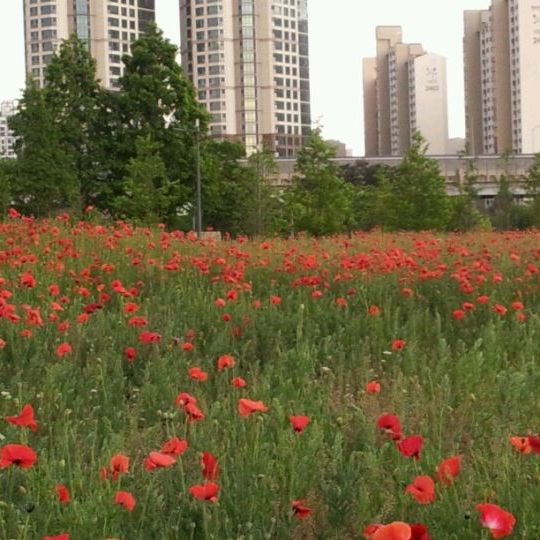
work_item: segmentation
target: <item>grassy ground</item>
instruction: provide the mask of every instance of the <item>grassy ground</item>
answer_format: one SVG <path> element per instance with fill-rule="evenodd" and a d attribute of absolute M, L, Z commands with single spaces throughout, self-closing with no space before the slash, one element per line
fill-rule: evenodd
<path fill-rule="evenodd" d="M 203 538 L 226 539 L 359 539 L 369 524 L 402 521 L 426 524 L 433 539 L 464 540 L 491 537 L 481 525 L 476 504 L 490 502 L 502 506 L 517 518 L 513 538 L 540 539 L 540 455 L 519 453 L 509 442 L 509 436 L 537 434 L 540 399 L 539 233 L 481 234 L 446 236 L 377 233 L 320 240 L 200 243 L 191 237 L 154 230 L 14 219 L 0 226 L 0 418 L 18 415 L 26 403 L 33 406 L 38 431 L 4 421 L 0 422 L 0 448 L 12 443 L 29 445 L 38 457 L 30 469 L 14 465 L 0 469 L 0 538 L 23 540 L 69 533 L 71 539 L 121 538 L 127 540 Z M 396 442 L 376 427 L 382 413 L 399 415 L 403 436 L 422 435 L 424 442 L 419 460 L 402 455 Z M 217 458 L 220 471 L 211 480 L 220 486 L 216 502 L 198 500 L 189 489 L 205 482 L 200 457 L 205 450 Z M 146 471 L 145 459 L 173 437 L 188 441 L 188 449 L 170 466 Z M 405 489 L 420 474 L 435 478 L 435 501 L 421 506 Z M 451 486 L 437 480 L 436 468 L 444 458 L 462 456 L 461 471 Z M 99 474 L 116 453 L 129 457 L 129 469 L 115 480 Z M 192 422 L 177 397 L 183 391 L 196 398 L 204 419 Z M 237 407 L 240 398 L 262 401 L 267 410 L 242 417 Z M 118 490 L 131 493 L 137 502 L 132 511 L 114 502 Z M 289 416 L 306 415 L 311 421 L 302 432 L 294 432 Z M 62 504 L 54 487 L 61 482 L 70 491 L 70 501 Z M 291 507 L 297 499 L 312 511 L 303 519 Z M 232 355 L 235 366 L 216 369 L 221 355 Z M 191 378 L 188 369 L 198 367 L 208 375 L 205 381 Z M 367 393 L 366 383 L 379 380 L 381 393 Z M 231 380 L 242 376 L 248 386 L 236 387 Z M 128 360 L 124 349 L 136 349 L 136 359 Z M 58 355 L 61 343 L 70 344 L 63 356 Z"/>

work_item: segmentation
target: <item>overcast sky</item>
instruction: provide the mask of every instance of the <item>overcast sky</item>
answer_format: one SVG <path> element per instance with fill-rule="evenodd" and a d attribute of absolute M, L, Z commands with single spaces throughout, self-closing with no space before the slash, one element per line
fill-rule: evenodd
<path fill-rule="evenodd" d="M 375 26 L 380 25 L 402 25 L 404 42 L 420 42 L 426 50 L 446 56 L 448 64 L 449 128 L 451 137 L 464 136 L 464 107 L 462 53 L 463 13 L 464 9 L 480 9 L 489 7 L 490 0 L 309 0 L 312 119 L 323 127 L 323 133 L 326 138 L 342 140 L 357 155 L 363 155 L 362 58 L 375 55 Z M 24 50 L 22 0 L 0 0 L 0 100 L 19 98 L 24 82 Z M 179 44 L 179 0 L 156 0 L 158 23 L 172 42 Z"/>

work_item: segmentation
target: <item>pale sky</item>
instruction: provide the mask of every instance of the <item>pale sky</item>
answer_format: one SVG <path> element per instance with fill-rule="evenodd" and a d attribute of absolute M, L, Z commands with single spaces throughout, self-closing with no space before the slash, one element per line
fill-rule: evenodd
<path fill-rule="evenodd" d="M 450 137 L 464 137 L 464 102 L 462 53 L 463 11 L 467 9 L 483 9 L 489 6 L 490 0 L 309 0 L 311 90 L 312 120 L 323 126 L 323 136 L 329 139 L 337 139 L 346 143 L 356 156 L 363 155 L 362 58 L 375 55 L 375 26 L 380 25 L 401 25 L 403 29 L 403 42 L 421 42 L 427 51 L 443 55 L 447 58 Z M 18 98 L 24 85 L 23 0 L 0 0 L 0 101 Z M 179 0 L 156 0 L 157 22 L 171 41 L 179 45 Z"/>

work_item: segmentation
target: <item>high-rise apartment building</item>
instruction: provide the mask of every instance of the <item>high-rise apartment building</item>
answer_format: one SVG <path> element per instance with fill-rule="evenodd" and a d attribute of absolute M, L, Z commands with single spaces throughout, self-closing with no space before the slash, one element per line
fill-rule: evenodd
<path fill-rule="evenodd" d="M 540 151 L 540 109 L 537 104 L 540 85 L 540 0 L 492 0 L 490 9 L 464 12 L 464 55 L 466 118 L 466 133 L 468 148 L 472 154 L 499 154 L 506 151 L 518 153 L 532 153 Z"/>
<path fill-rule="evenodd" d="M 17 101 L 5 101 L 0 104 L 0 159 L 5 158 L 15 158 L 15 153 L 14 148 L 15 138 L 13 133 L 9 128 L 8 121 L 11 116 L 16 113 L 17 107 Z"/>
<path fill-rule="evenodd" d="M 130 46 L 147 27 L 148 23 L 155 20 L 155 0 L 24 0 L 26 65 L 27 73 L 43 86 L 45 70 L 59 44 L 74 33 L 87 44 L 90 52 L 97 62 L 97 77 L 105 88 L 116 88 L 123 69 L 122 56 L 130 51 Z"/>
<path fill-rule="evenodd" d="M 311 126 L 309 68 L 307 0 L 180 0 L 180 17 L 182 64 L 197 90 L 199 101 L 204 104 L 211 115 L 210 132 L 214 137 L 235 139 L 244 142 L 248 154 L 264 146 L 278 153 L 280 157 L 294 157 L 305 141 Z"/>
<path fill-rule="evenodd" d="M 444 57 L 424 52 L 423 45 L 402 43 L 402 32 L 399 26 L 381 26 L 376 28 L 376 58 L 363 58 L 364 119 L 365 149 L 366 156 L 397 156 L 404 155 L 410 146 L 411 136 L 414 131 L 420 131 L 427 140 L 430 154 L 445 155 L 448 136 L 446 65 Z"/>

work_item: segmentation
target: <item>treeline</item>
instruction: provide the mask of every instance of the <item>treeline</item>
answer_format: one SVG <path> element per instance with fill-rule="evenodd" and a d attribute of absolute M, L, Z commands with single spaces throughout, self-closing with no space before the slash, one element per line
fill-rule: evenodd
<path fill-rule="evenodd" d="M 81 217 L 90 206 L 111 219 L 124 219 L 139 224 L 163 223 L 173 228 L 192 229 L 195 224 L 195 177 L 199 165 L 202 179 L 203 227 L 236 234 L 260 235 L 287 234 L 303 231 L 316 235 L 379 227 L 389 230 L 467 230 L 492 227 L 502 229 L 540 226 L 540 156 L 536 157 L 528 176 L 527 204 L 516 204 L 509 187 L 508 175 L 502 174 L 498 193 L 488 214 L 478 206 L 477 175 L 472 161 L 458 196 L 448 197 L 438 163 L 426 156 L 427 145 L 419 133 L 415 134 L 410 150 L 398 167 L 372 166 L 364 162 L 341 167 L 331 160 L 336 153 L 316 128 L 298 155 L 292 185 L 285 187 L 276 186 L 277 165 L 272 153 L 264 149 L 246 158 L 244 146 L 237 142 L 212 140 L 207 134 L 209 115 L 197 101 L 194 87 L 176 61 L 177 50 L 155 25 L 132 46 L 131 55 L 124 56 L 125 69 L 117 91 L 104 90 L 96 80 L 96 67 L 84 44 L 75 35 L 63 43 L 48 67 L 44 89 L 29 79 L 17 114 L 9 122 L 17 138 L 15 160 L 0 160 L 0 213 L 12 206 L 24 214 L 40 217 L 66 211 Z"/>

